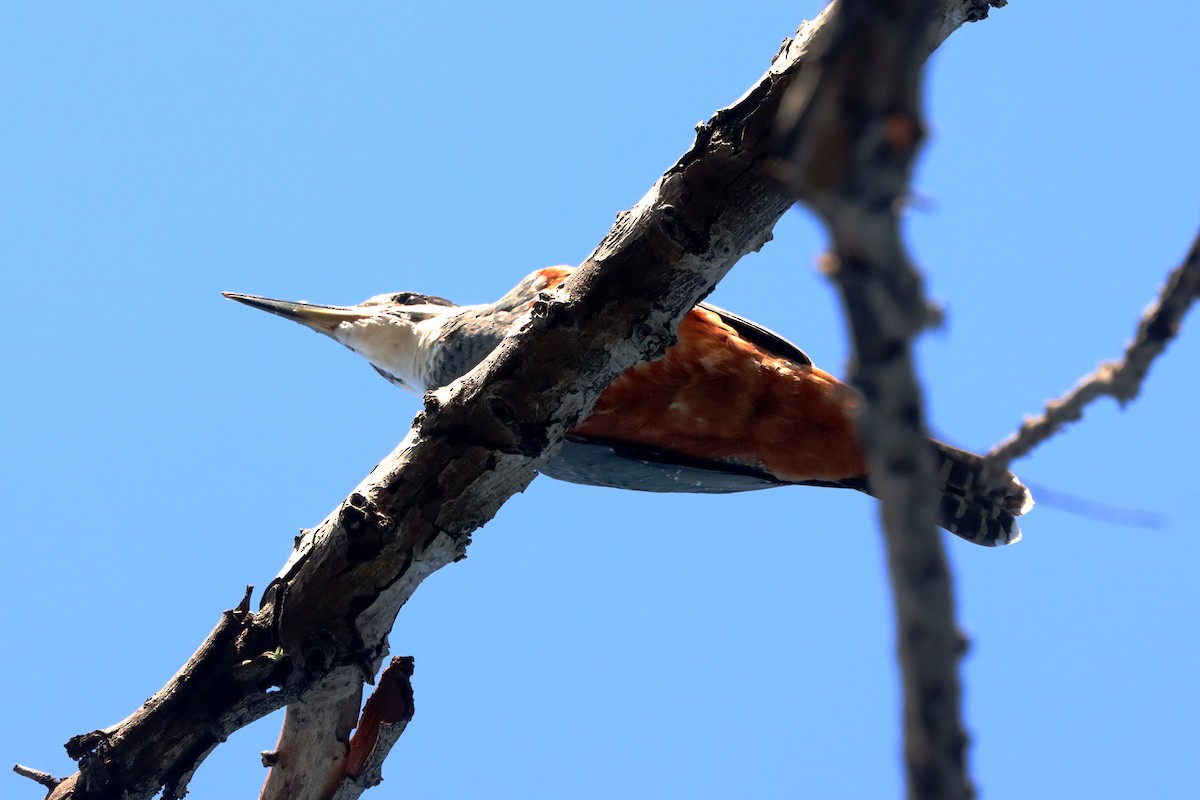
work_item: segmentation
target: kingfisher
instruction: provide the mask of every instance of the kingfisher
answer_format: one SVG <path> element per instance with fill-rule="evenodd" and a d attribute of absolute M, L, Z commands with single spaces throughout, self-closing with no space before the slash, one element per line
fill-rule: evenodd
<path fill-rule="evenodd" d="M 567 433 L 560 449 L 540 468 L 544 475 L 576 483 L 653 492 L 728 493 L 790 485 L 841 487 L 871 493 L 866 457 L 854 423 L 863 399 L 856 390 L 815 366 L 801 349 L 772 331 L 703 301 L 683 316 L 675 343 L 658 359 L 639 363 L 619 375 L 602 393 L 588 417 Z M 566 281 L 572 267 L 552 267 L 534 271 L 495 303 L 460 306 L 444 298 L 411 292 L 378 295 L 354 306 L 327 306 L 227 292 L 223 296 L 299 323 L 333 339 L 366 359 L 382 377 L 402 388 L 421 394 L 447 385 L 479 364 L 505 337 L 522 326 L 539 294 Z M 1017 542 L 1021 535 L 1015 519 L 1034 504 L 1026 487 L 1011 472 L 985 483 L 983 457 L 930 439 L 936 465 L 937 523 L 970 542 L 988 546 Z"/>

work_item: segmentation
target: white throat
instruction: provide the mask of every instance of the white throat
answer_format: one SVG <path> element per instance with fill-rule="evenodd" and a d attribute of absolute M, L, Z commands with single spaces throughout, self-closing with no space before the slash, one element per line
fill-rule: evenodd
<path fill-rule="evenodd" d="M 367 359 L 374 366 L 411 391 L 420 394 L 430 388 L 427 383 L 431 362 L 437 351 L 441 332 L 448 308 L 436 306 L 414 306 L 405 310 L 418 317 L 425 311 L 432 312 L 427 318 L 416 321 L 396 315 L 383 313 L 351 322 L 342 322 L 330 335 L 337 341 Z"/>

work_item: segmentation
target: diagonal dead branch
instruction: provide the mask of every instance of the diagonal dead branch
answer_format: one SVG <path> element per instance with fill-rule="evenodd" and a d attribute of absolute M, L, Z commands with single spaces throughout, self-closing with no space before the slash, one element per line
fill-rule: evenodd
<path fill-rule="evenodd" d="M 572 278 L 539 304 L 529 324 L 471 373 L 447 389 L 429 396 L 408 437 L 319 525 L 300 538 L 283 570 L 267 589 L 256 614 L 244 604 L 229 613 L 179 673 L 144 706 L 113 727 L 72 739 L 68 749 L 81 768 L 50 795 L 59 798 L 149 798 L 162 787 L 166 798 L 181 797 L 201 760 L 230 733 L 286 703 L 331 709 L 373 675 L 387 651 L 386 636 L 401 606 L 426 576 L 465 555 L 471 532 L 488 520 L 508 497 L 525 487 L 566 430 L 581 419 L 610 380 L 632 364 L 661 352 L 670 343 L 677 320 L 745 254 L 767 242 L 773 225 L 791 204 L 791 196 L 770 173 L 772 128 L 782 96 L 803 68 L 809 49 L 829 34 L 824 15 L 783 46 L 767 73 L 738 100 L 698 129 L 695 144 L 618 223 Z M 979 3 L 941 0 L 947 18 Z M 336 725 L 335 714 L 324 714 L 322 725 Z"/>
<path fill-rule="evenodd" d="M 1184 318 L 1200 294 L 1200 235 L 1197 235 L 1183 261 L 1170 275 L 1155 301 L 1143 314 L 1134 337 L 1120 359 L 1103 363 L 1062 397 L 1047 403 L 1045 410 L 1040 416 L 1027 418 L 1016 432 L 994 447 L 987 455 L 990 474 L 1001 474 L 1014 459 L 1027 455 L 1070 423 L 1081 419 L 1086 406 L 1100 397 L 1111 396 L 1123 406 L 1136 397 L 1155 359 L 1162 354 L 1180 329 Z"/>
<path fill-rule="evenodd" d="M 149 797 L 165 784 L 167 797 L 180 797 L 192 772 L 211 748 L 241 726 L 288 702 L 330 707 L 323 695 L 343 695 L 373 675 L 386 651 L 386 636 L 400 607 L 425 576 L 464 556 L 471 532 L 489 519 L 510 495 L 525 488 L 553 444 L 582 418 L 605 385 L 628 366 L 664 350 L 679 319 L 744 254 L 760 246 L 791 202 L 787 192 L 762 168 L 778 101 L 803 62 L 805 43 L 793 42 L 743 98 L 700 129 L 694 146 L 616 226 L 582 267 L 543 304 L 522 333 L 507 342 L 470 375 L 428 398 L 407 439 L 323 522 L 300 538 L 287 564 L 265 593 L 258 613 L 231 612 L 184 669 L 145 706 L 111 729 L 74 739 L 69 750 L 82 769 L 56 797 Z"/>

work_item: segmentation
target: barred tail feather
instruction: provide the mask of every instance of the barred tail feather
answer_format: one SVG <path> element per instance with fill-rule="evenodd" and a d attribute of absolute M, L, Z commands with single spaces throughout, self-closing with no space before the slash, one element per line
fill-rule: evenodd
<path fill-rule="evenodd" d="M 1033 507 L 1033 500 L 1027 488 L 1011 473 L 1006 473 L 1000 481 L 989 486 L 984 485 L 982 479 L 984 460 L 982 456 L 934 441 L 938 463 L 936 469 L 936 488 L 940 495 L 938 507 L 938 523 L 947 530 L 969 541 L 986 546 L 994 546 L 1014 543 L 1022 537 L 1015 519 Z"/>

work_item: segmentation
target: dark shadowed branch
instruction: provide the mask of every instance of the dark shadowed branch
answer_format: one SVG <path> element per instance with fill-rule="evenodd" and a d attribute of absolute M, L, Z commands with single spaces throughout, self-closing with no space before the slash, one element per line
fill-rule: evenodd
<path fill-rule="evenodd" d="M 824 219 L 833 245 L 827 271 L 840 291 L 854 346 L 850 379 L 863 393 L 865 404 L 858 424 L 868 455 L 873 490 L 880 499 L 896 613 L 897 643 L 902 675 L 907 789 L 909 798 L 967 798 L 974 794 L 966 764 L 966 737 L 961 712 L 958 664 L 964 643 L 955 621 L 951 576 L 934 519 L 933 475 L 924 422 L 924 404 L 912 357 L 912 340 L 939 316 L 924 297 L 922 277 L 908 259 L 900 234 L 900 211 L 924 129 L 920 104 L 923 62 L 944 35 L 942 5 L 928 0 L 844 0 L 836 29 L 825 51 L 792 89 L 781 119 L 781 144 L 787 159 L 783 167 L 796 193 Z M 975 18 L 986 15 L 988 3 L 974 9 Z"/>

